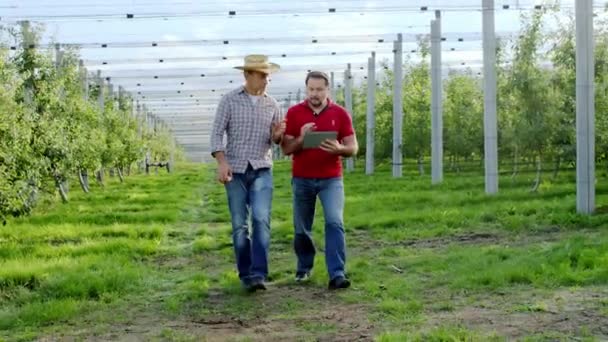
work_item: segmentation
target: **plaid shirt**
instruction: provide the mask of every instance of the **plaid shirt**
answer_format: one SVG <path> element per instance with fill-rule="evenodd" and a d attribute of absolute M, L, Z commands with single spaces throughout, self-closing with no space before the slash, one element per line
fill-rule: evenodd
<path fill-rule="evenodd" d="M 276 100 L 266 94 L 260 97 L 254 107 L 250 97 L 245 91 L 244 85 L 222 96 L 215 115 L 211 137 L 211 143 L 212 155 L 216 152 L 224 152 L 228 162 L 234 173 L 245 173 L 249 163 L 255 169 L 272 167 L 271 141 L 272 137 L 272 123 L 280 120 L 280 108 Z M 227 143 L 225 147 L 223 140 L 224 133 L 227 133 Z"/>

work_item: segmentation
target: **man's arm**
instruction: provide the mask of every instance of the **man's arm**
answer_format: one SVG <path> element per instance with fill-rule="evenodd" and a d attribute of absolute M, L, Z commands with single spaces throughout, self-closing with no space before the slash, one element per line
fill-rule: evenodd
<path fill-rule="evenodd" d="M 223 141 L 224 134 L 227 128 L 229 119 L 229 105 L 225 97 L 223 97 L 218 105 L 214 119 L 210 140 L 211 154 L 215 158 L 220 162 L 220 158 L 224 161 L 224 151 L 225 149 Z"/>
<path fill-rule="evenodd" d="M 288 110 L 285 116 L 286 124 L 286 129 L 281 142 L 281 148 L 284 155 L 291 155 L 296 152 L 300 150 L 302 146 L 302 141 L 298 137 L 298 130 L 296 126 L 296 123 L 293 117 L 293 110 Z"/>
<path fill-rule="evenodd" d="M 321 149 L 327 152 L 335 155 L 339 155 L 343 157 L 351 157 L 357 154 L 358 150 L 358 144 L 355 133 L 344 138 L 341 143 L 336 140 L 327 140 L 323 142 L 320 146 Z"/>
<path fill-rule="evenodd" d="M 285 155 L 290 155 L 297 152 L 301 150 L 303 145 L 303 136 L 296 137 L 289 135 L 284 135 L 281 145 L 282 150 Z"/>
<path fill-rule="evenodd" d="M 346 157 L 351 157 L 357 154 L 358 152 L 358 142 L 355 134 L 352 135 L 347 137 L 343 139 L 341 156 Z"/>
<path fill-rule="evenodd" d="M 279 122 L 273 122 L 271 132 L 272 140 L 275 144 L 280 145 L 282 142 L 284 136 L 285 130 L 286 125 L 284 120 L 283 120 Z"/>
<path fill-rule="evenodd" d="M 227 128 L 230 116 L 229 109 L 229 104 L 224 96 L 220 101 L 214 120 L 211 137 L 211 145 L 212 155 L 216 160 L 218 164 L 218 182 L 225 183 L 231 181 L 232 177 L 232 170 L 225 157 L 223 138 Z"/>
<path fill-rule="evenodd" d="M 227 161 L 225 157 L 225 153 L 222 151 L 217 151 L 212 153 L 213 156 L 216 160 L 218 164 L 227 163 Z"/>
<path fill-rule="evenodd" d="M 343 118 L 339 133 L 339 136 L 342 136 L 341 142 L 336 140 L 327 140 L 321 144 L 320 148 L 325 151 L 332 154 L 337 155 L 344 157 L 351 157 L 357 154 L 358 150 L 358 144 L 356 136 L 350 115 L 345 111 L 343 114 Z"/>
<path fill-rule="evenodd" d="M 294 153 L 298 152 L 302 149 L 304 136 L 306 133 L 315 129 L 315 124 L 311 122 L 304 125 L 300 128 L 300 134 L 296 137 L 292 135 L 286 134 L 284 135 L 282 144 L 281 145 L 284 155 L 290 155 Z M 293 134 L 293 128 L 287 131 Z"/>
<path fill-rule="evenodd" d="M 276 102 L 275 104 L 275 109 L 272 120 L 271 131 L 271 141 L 278 145 L 281 144 L 285 130 L 286 126 L 285 121 L 281 117 L 281 112 L 280 108 Z"/>
<path fill-rule="evenodd" d="M 352 117 L 346 112 L 342 113 L 345 116 L 340 129 L 340 135 L 343 137 L 342 142 L 343 147 L 340 155 L 344 157 L 351 157 L 357 154 L 358 150 L 358 143 L 356 135 L 352 121 Z"/>

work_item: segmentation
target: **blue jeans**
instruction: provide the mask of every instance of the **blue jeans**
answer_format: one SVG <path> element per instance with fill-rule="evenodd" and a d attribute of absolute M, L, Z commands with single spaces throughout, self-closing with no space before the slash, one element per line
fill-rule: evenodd
<path fill-rule="evenodd" d="M 232 236 L 237 268 L 240 280 L 246 285 L 255 280 L 265 280 L 268 274 L 268 252 L 270 241 L 270 219 L 273 184 L 272 170 L 266 168 L 255 170 L 249 166 L 245 173 L 234 173 L 231 181 L 225 184 L 232 224 Z M 249 228 L 249 216 L 251 212 L 251 235 Z"/>
<path fill-rule="evenodd" d="M 295 229 L 294 240 L 294 247 L 297 258 L 297 272 L 310 272 L 314 265 L 315 249 L 312 237 L 312 228 L 315 212 L 317 195 L 322 203 L 325 223 L 325 253 L 327 269 L 330 279 L 340 276 L 344 276 L 345 272 L 346 250 L 343 220 L 344 202 L 344 192 L 343 181 L 341 177 L 325 179 L 311 179 L 294 177 L 292 180 L 294 212 L 294 225 Z"/>

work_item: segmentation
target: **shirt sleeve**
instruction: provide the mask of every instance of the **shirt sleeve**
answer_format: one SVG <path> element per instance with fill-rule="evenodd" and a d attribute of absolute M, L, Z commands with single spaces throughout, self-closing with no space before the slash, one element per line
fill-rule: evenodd
<path fill-rule="evenodd" d="M 278 102 L 274 101 L 273 100 L 274 106 L 273 114 L 272 118 L 271 125 L 269 128 L 270 135 L 269 138 L 269 143 L 271 144 L 273 143 L 272 139 L 273 133 L 273 125 L 279 123 L 282 119 L 281 110 L 279 105 Z"/>
<path fill-rule="evenodd" d="M 230 115 L 230 106 L 226 95 L 220 99 L 216 113 L 213 124 L 212 132 L 210 140 L 211 154 L 213 155 L 217 152 L 223 152 L 225 148 L 223 140 L 224 134 L 228 126 Z"/>
<path fill-rule="evenodd" d="M 279 104 L 276 101 L 274 104 L 275 107 L 272 120 L 273 123 L 276 123 L 281 121 L 283 117 Z"/>
<path fill-rule="evenodd" d="M 353 135 L 355 133 L 352 122 L 352 118 L 351 117 L 346 110 L 343 113 L 343 119 L 339 121 L 341 122 L 339 130 L 339 136 L 338 140 L 342 140 L 346 137 Z"/>
<path fill-rule="evenodd" d="M 300 131 L 301 127 L 296 119 L 295 115 L 293 110 L 288 110 L 287 114 L 286 115 L 286 126 L 285 135 L 289 135 L 294 137 L 298 137 L 300 135 Z"/>

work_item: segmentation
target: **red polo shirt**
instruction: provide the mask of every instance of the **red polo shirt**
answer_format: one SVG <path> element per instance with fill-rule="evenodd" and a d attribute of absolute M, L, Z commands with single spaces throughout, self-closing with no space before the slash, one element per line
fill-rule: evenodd
<path fill-rule="evenodd" d="M 353 135 L 354 131 L 351 118 L 347 111 L 343 107 L 331 102 L 328 98 L 328 104 L 320 113 L 315 114 L 308 104 L 306 100 L 290 108 L 287 113 L 286 118 L 286 134 L 297 138 L 300 134 L 301 127 L 306 124 L 312 122 L 316 124 L 315 131 L 338 131 L 338 141 L 342 141 L 346 137 Z M 292 158 L 293 162 L 292 173 L 293 177 L 310 178 L 332 178 L 342 176 L 342 168 L 341 157 L 337 155 L 333 155 L 318 148 L 312 149 L 303 149 L 293 154 Z"/>

